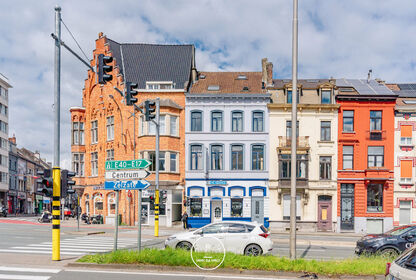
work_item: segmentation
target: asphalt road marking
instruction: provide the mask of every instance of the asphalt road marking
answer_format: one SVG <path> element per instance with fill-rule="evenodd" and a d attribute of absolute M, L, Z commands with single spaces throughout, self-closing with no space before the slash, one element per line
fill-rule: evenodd
<path fill-rule="evenodd" d="M 0 279 L 19 280 L 45 280 L 49 279 L 55 274 L 59 273 L 62 270 L 58 269 L 53 269 L 35 268 L 13 267 L 0 266 L 0 271 L 4 273 L 0 273 Z M 30 275 L 26 274 L 25 275 L 19 274 L 14 274 L 17 272 L 32 273 L 34 273 Z M 53 274 L 51 275 L 35 275 L 37 274 Z"/>
<path fill-rule="evenodd" d="M 124 271 L 94 270 L 69 269 L 64 270 L 70 272 L 93 273 L 118 274 L 141 275 L 159 275 L 177 277 L 201 277 L 204 279 L 211 278 L 224 279 L 236 279 L 259 280 L 266 280 L 275 279 L 276 276 L 266 277 L 261 278 L 257 276 L 244 276 L 240 275 L 236 276 L 228 275 L 213 275 L 193 273 L 191 271 L 189 274 L 177 273 L 154 272 L 128 272 Z M 283 278 L 279 278 L 279 280 L 290 280 Z"/>

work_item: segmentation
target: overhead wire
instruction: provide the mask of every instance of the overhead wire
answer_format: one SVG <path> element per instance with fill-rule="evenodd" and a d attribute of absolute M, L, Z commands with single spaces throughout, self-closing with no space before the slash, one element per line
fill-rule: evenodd
<path fill-rule="evenodd" d="M 78 47 L 81 51 L 85 57 L 87 61 L 91 61 L 90 60 L 82 49 L 80 45 L 75 38 L 72 33 L 64 22 L 62 18 L 61 17 L 61 21 L 66 29 L 69 33 L 75 42 Z"/>

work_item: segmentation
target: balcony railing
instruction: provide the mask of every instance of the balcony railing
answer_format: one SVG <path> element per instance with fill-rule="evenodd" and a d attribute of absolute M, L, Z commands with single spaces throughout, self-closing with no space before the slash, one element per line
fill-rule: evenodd
<path fill-rule="evenodd" d="M 309 136 L 300 136 L 296 138 L 297 142 L 297 147 L 300 148 L 310 148 L 309 141 Z M 279 136 L 279 147 L 282 148 L 289 148 L 291 147 L 292 139 L 291 137 L 281 136 Z"/>
<path fill-rule="evenodd" d="M 379 141 L 386 140 L 386 130 L 370 130 L 366 131 L 367 136 L 367 140 L 372 140 Z"/>

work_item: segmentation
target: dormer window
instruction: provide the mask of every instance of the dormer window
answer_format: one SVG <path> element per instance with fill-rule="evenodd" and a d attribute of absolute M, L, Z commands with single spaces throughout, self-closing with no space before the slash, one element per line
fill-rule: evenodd
<path fill-rule="evenodd" d="M 237 80 L 247 80 L 247 76 L 243 74 L 237 76 Z"/>
<path fill-rule="evenodd" d="M 329 104 L 333 103 L 330 101 L 332 100 L 331 95 L 331 90 L 321 90 L 321 104 Z"/>
<path fill-rule="evenodd" d="M 154 82 L 146 82 L 146 89 L 151 90 L 160 90 L 173 89 L 175 88 L 175 84 L 171 81 L 165 82 L 167 81 L 156 81 Z"/>

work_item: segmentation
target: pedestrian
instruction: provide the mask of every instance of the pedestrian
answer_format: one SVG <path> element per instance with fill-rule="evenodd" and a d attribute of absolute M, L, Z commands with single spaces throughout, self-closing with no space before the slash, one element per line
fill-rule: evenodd
<path fill-rule="evenodd" d="M 186 211 L 185 211 L 182 216 L 183 227 L 185 230 L 188 229 L 187 221 L 188 219 L 188 215 Z"/>

